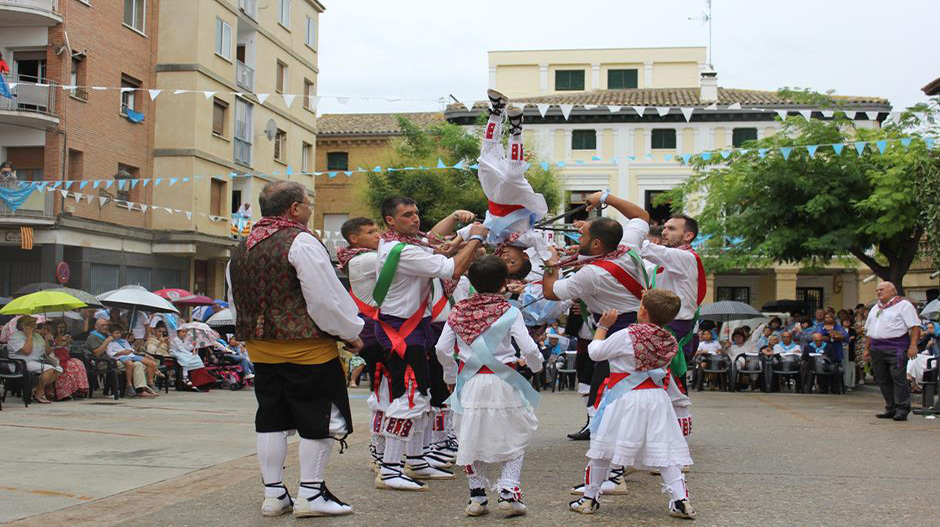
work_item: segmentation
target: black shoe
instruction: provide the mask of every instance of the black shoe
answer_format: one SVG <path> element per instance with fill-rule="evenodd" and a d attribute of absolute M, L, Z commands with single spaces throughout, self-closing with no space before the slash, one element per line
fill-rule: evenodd
<path fill-rule="evenodd" d="M 575 433 L 567 434 L 567 437 L 572 440 L 576 441 L 589 440 L 591 435 L 589 427 L 585 426 L 583 429 Z"/>
<path fill-rule="evenodd" d="M 893 419 L 896 414 L 895 412 L 891 411 L 887 411 L 883 413 L 876 414 L 876 417 L 880 419 Z"/>
<path fill-rule="evenodd" d="M 892 420 L 897 421 L 907 421 L 908 417 L 909 416 L 905 413 L 898 413 L 892 417 Z"/>
<path fill-rule="evenodd" d="M 519 135 L 522 133 L 523 113 L 523 109 L 514 105 L 508 110 L 507 115 L 510 128 L 510 135 Z"/>

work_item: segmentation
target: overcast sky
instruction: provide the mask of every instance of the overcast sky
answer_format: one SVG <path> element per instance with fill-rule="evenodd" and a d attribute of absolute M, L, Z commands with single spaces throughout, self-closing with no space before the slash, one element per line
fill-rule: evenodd
<path fill-rule="evenodd" d="M 459 99 L 482 99 L 488 81 L 487 50 L 700 46 L 707 44 L 707 25 L 688 18 L 701 16 L 706 0 L 479 0 L 322 0 L 327 11 L 321 16 L 319 50 L 319 94 L 323 96 L 395 96 L 433 100 L 452 93 Z M 925 100 L 920 88 L 940 75 L 940 57 L 936 43 L 940 0 L 713 0 L 713 60 L 721 87 L 773 90 L 785 86 L 809 87 L 821 91 L 832 89 L 839 94 L 887 97 L 897 109 Z M 388 112 L 440 110 L 440 105 L 428 102 L 349 101 L 344 106 L 328 98 L 320 102 L 319 113 Z"/>

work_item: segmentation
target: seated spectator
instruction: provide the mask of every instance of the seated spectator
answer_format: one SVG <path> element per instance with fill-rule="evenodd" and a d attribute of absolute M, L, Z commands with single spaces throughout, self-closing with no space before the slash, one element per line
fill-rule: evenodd
<path fill-rule="evenodd" d="M 781 318 L 777 317 L 772 317 L 768 323 L 768 327 L 770 328 L 771 332 L 779 337 L 783 330 L 783 322 Z"/>
<path fill-rule="evenodd" d="M 907 364 L 907 376 L 911 384 L 912 391 L 919 393 L 922 389 L 919 383 L 923 380 L 923 376 L 927 366 L 928 359 L 937 356 L 937 346 L 938 336 L 936 323 L 931 322 L 926 325 L 921 339 L 918 344 L 919 354 L 914 358 L 909 360 Z"/>
<path fill-rule="evenodd" d="M 754 343 L 747 339 L 746 331 L 740 327 L 732 333 L 731 340 L 727 341 L 725 351 L 728 356 L 733 360 L 736 360 L 739 355 L 746 354 L 754 354 Z"/>
<path fill-rule="evenodd" d="M 52 350 L 59 362 L 62 371 L 55 380 L 55 397 L 57 401 L 87 397 L 89 389 L 88 375 L 84 363 L 80 360 L 71 357 L 70 348 L 73 339 L 67 332 L 65 322 L 55 323 L 48 321 L 39 326 L 40 334 L 47 340 L 47 348 Z"/>
<path fill-rule="evenodd" d="M 24 360 L 28 371 L 38 376 L 32 396 L 38 402 L 44 404 L 50 403 L 46 396 L 46 390 L 56 379 L 63 370 L 58 364 L 58 360 L 47 346 L 46 341 L 37 329 L 36 318 L 27 315 L 19 318 L 16 323 L 16 331 L 11 334 L 7 343 L 10 358 Z"/>
<path fill-rule="evenodd" d="M 798 356 L 803 354 L 799 344 L 793 341 L 792 333 L 788 331 L 784 331 L 781 335 L 781 341 L 772 348 L 773 354 L 782 356 L 785 355 L 794 355 Z"/>
<path fill-rule="evenodd" d="M 172 356 L 169 350 L 170 342 L 166 326 L 164 322 L 161 321 L 156 324 L 146 342 L 146 353 L 151 356 L 160 358 Z"/>
<path fill-rule="evenodd" d="M 765 324 L 761 324 L 758 329 L 755 333 L 759 335 L 756 340 L 755 354 L 759 349 L 768 346 L 769 342 L 769 338 L 773 335 L 773 331 L 771 327 Z"/>
<path fill-rule="evenodd" d="M 192 390 L 207 391 L 215 384 L 215 379 L 205 368 L 204 364 L 195 347 L 187 330 L 177 330 L 175 338 L 170 339 L 170 352 L 184 372 L 182 382 L 185 387 Z"/>
<path fill-rule="evenodd" d="M 804 349 L 802 357 L 804 377 L 807 377 L 816 367 L 816 362 L 819 358 L 824 356 L 829 360 L 833 367 L 838 367 L 841 363 L 843 355 L 841 345 L 826 340 L 822 332 L 818 331 L 813 334 L 813 339 Z M 840 384 L 839 379 L 835 379 L 836 383 L 829 377 L 818 378 L 820 393 L 827 393 L 836 388 Z M 804 386 L 808 393 L 812 386 Z"/>
<path fill-rule="evenodd" d="M 709 356 L 718 355 L 722 355 L 722 348 L 721 344 L 713 339 L 713 335 L 711 331 L 707 329 L 700 332 L 698 347 L 693 355 L 693 362 L 697 364 L 696 369 L 698 370 L 695 374 L 699 376 L 704 375 L 704 368 L 709 364 Z M 709 378 L 704 380 L 709 380 L 710 385 L 714 390 L 715 386 Z"/>
<path fill-rule="evenodd" d="M 113 339 L 108 333 L 109 317 L 95 317 L 95 324 L 94 329 L 90 331 L 85 341 L 84 350 L 88 357 L 101 359 L 108 358 L 107 349 Z M 125 377 L 127 386 L 146 386 L 146 375 L 144 366 L 133 362 L 124 363 L 119 361 L 115 361 L 116 375 Z M 108 361 L 98 361 L 95 367 L 95 374 L 104 374 L 108 369 L 109 365 Z M 130 389 L 126 391 L 129 396 L 136 395 L 136 390 Z"/>
<path fill-rule="evenodd" d="M 228 340 L 218 339 L 218 346 L 215 348 L 223 352 L 228 359 L 242 367 L 245 380 L 252 380 L 255 376 L 254 372 L 255 368 L 248 355 L 247 351 L 241 343 L 232 336 Z M 353 361 L 354 364 L 350 364 L 350 374 L 355 367 L 360 366 L 359 361 Z M 351 376 L 350 383 L 354 378 L 357 381 L 356 385 L 351 387 L 358 387 L 358 376 L 354 377 Z M 364 367 L 364 361 L 361 365 Z"/>
<path fill-rule="evenodd" d="M 117 324 L 111 324 L 108 328 L 112 341 L 107 345 L 107 355 L 128 367 L 134 362 L 136 368 L 142 365 L 146 370 L 146 381 L 143 386 L 129 385 L 129 391 L 134 391 L 139 397 L 157 397 L 159 393 L 154 386 L 154 376 L 161 375 L 157 370 L 157 364 L 154 360 L 138 354 L 128 340 L 124 339 L 125 333 L 124 326 Z"/>

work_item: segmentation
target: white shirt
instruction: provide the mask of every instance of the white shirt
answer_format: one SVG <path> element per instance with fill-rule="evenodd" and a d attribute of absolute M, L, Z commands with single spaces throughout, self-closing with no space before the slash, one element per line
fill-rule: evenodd
<path fill-rule="evenodd" d="M 124 344 L 122 341 L 118 340 L 119 341 L 111 341 L 106 349 L 106 352 L 109 357 L 114 358 L 117 353 L 129 350 L 129 351 L 134 352 L 133 348 L 130 347 Z"/>
<path fill-rule="evenodd" d="M 782 342 L 775 345 L 773 349 L 774 354 L 780 354 L 801 355 L 802 351 L 800 346 L 796 341 L 791 341 L 790 345 L 786 345 Z"/>
<path fill-rule="evenodd" d="M 609 361 L 611 373 L 632 373 L 636 371 L 635 351 L 633 347 L 633 343 L 629 331 L 619 331 L 602 340 L 592 340 L 588 346 L 588 353 L 591 359 L 595 361 Z"/>
<path fill-rule="evenodd" d="M 608 271 L 596 265 L 585 265 L 572 276 L 554 283 L 553 290 L 555 296 L 562 300 L 582 299 L 592 313 L 601 313 L 609 309 L 616 309 L 619 313 L 636 312 L 639 308 L 640 300 L 629 291 Z M 624 227 L 624 234 L 622 243 L 630 247 L 638 247 L 643 238 L 647 236 L 650 224 L 640 219 L 631 219 Z M 640 283 L 642 274 L 628 255 L 625 254 L 619 258 L 611 261 L 623 268 Z M 644 262 L 649 275 L 655 272 L 655 264 Z"/>
<path fill-rule="evenodd" d="M 351 289 L 354 295 L 363 302 L 371 306 L 375 306 L 375 302 L 373 298 L 373 292 L 377 279 L 376 268 L 377 252 L 368 252 L 359 254 L 348 261 L 347 266 L 347 272 Z"/>
<path fill-rule="evenodd" d="M 540 231 L 530 230 L 527 222 L 522 227 L 521 234 L 517 239 L 514 245 L 527 248 L 523 251 L 529 256 L 531 261 L 533 256 L 537 257 L 540 261 L 547 261 L 552 255 L 549 249 L 548 243 Z M 485 243 L 494 247 L 500 244 L 504 240 L 493 231 L 489 231 Z M 471 224 L 457 231 L 457 235 L 464 240 L 468 240 L 470 236 L 469 232 L 472 226 Z M 536 267 L 536 262 L 531 262 L 534 271 Z"/>
<path fill-rule="evenodd" d="M 703 341 L 699 342 L 698 349 L 697 351 L 703 351 L 709 354 L 721 354 L 721 344 L 714 340 L 710 341 Z"/>
<path fill-rule="evenodd" d="M 471 285 L 466 275 L 462 275 L 450 297 L 454 304 L 470 296 L 470 289 Z M 442 283 L 435 279 L 432 284 L 433 290 L 431 302 L 432 308 L 442 297 L 444 292 Z M 445 303 L 444 307 L 437 317 L 432 320 L 432 322 L 446 322 L 451 310 L 451 301 Z"/>
<path fill-rule="evenodd" d="M 308 314 L 321 331 L 344 340 L 357 339 L 365 323 L 358 316 L 358 308 L 336 276 L 330 257 L 323 245 L 314 236 L 302 231 L 294 238 L 288 253 L 288 260 L 295 268 L 307 309 Z M 231 286 L 230 269 L 231 261 L 226 268 L 226 280 L 229 287 L 228 299 L 233 318 L 237 320 L 237 313 Z"/>
<path fill-rule="evenodd" d="M 534 373 L 542 370 L 543 358 L 536 344 L 529 334 L 520 313 L 513 322 L 510 331 L 500 344 L 495 350 L 490 350 L 498 361 L 507 364 L 513 363 L 517 360 L 515 350 L 512 345 L 511 340 L 515 341 L 526 364 Z M 458 346 L 458 354 L 460 362 L 465 362 L 475 353 L 469 345 L 456 335 L 450 324 L 446 324 L 436 347 L 437 356 L 444 370 L 444 379 L 447 384 L 454 384 L 458 375 L 458 366 L 453 357 L 454 344 Z"/>
<path fill-rule="evenodd" d="M 138 340 L 146 338 L 146 329 L 150 322 L 150 318 L 145 312 L 137 311 L 135 315 L 135 319 L 132 331 L 133 337 Z"/>
<path fill-rule="evenodd" d="M 681 299 L 681 307 L 676 319 L 681 320 L 692 320 L 697 308 L 698 286 L 698 267 L 696 257 L 691 251 L 663 246 L 646 241 L 642 245 L 640 253 L 643 258 L 664 268 L 663 273 L 657 278 L 657 288 L 668 290 L 676 294 Z"/>
<path fill-rule="evenodd" d="M 877 302 L 870 310 L 866 323 L 866 335 L 871 338 L 878 339 L 884 339 L 900 337 L 908 334 L 909 330 L 916 326 L 920 326 L 920 320 L 917 312 L 912 303 L 906 300 L 902 300 L 889 308 L 882 311 Z"/>
<path fill-rule="evenodd" d="M 401 252 L 398 266 L 387 295 L 380 309 L 383 314 L 407 319 L 421 307 L 421 302 L 429 297 L 432 278 L 451 279 L 454 271 L 454 260 L 441 255 L 434 254 L 430 248 L 407 244 Z M 381 240 L 379 244 L 376 271 L 378 277 L 388 255 L 398 242 Z"/>
<path fill-rule="evenodd" d="M 540 217 L 548 213 L 547 203 L 542 195 L 535 192 L 524 175 L 526 164 L 522 163 L 513 163 L 506 159 L 501 145 L 498 149 L 488 150 L 482 154 L 479 159 L 478 176 L 484 193 L 488 200 L 503 205 L 520 205 Z M 528 219 L 518 225 L 513 225 L 512 230 L 526 230 L 528 226 Z"/>

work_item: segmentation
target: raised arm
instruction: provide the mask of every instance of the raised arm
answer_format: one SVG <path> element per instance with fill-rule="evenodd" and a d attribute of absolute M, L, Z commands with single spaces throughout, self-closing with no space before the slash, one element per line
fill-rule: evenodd
<path fill-rule="evenodd" d="M 640 219 L 649 222 L 650 216 L 648 212 L 643 208 L 627 200 L 608 193 L 605 200 L 603 192 L 596 192 L 587 198 L 588 210 L 592 210 L 599 207 L 603 204 L 605 204 L 615 209 L 628 219 Z"/>

